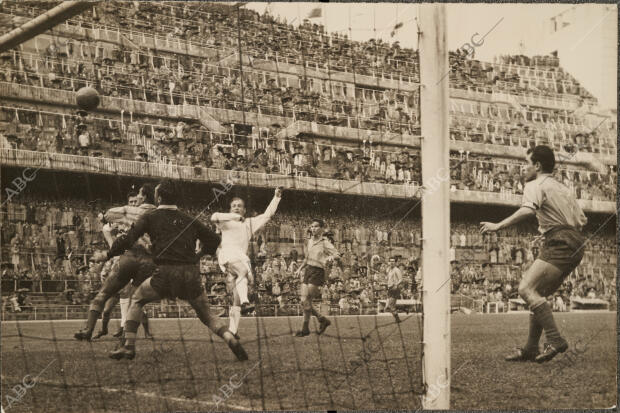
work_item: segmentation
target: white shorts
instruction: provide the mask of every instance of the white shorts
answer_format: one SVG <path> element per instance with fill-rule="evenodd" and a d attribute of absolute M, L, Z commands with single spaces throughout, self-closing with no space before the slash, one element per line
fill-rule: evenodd
<path fill-rule="evenodd" d="M 220 249 L 217 254 L 218 258 L 218 263 L 222 271 L 226 274 L 226 264 L 234 262 L 240 262 L 246 265 L 249 274 L 251 274 L 251 262 L 248 256 L 239 250 L 231 249 Z"/>

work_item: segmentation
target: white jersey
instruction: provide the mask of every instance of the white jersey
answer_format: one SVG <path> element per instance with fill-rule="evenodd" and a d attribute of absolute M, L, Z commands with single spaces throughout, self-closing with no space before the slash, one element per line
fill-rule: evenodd
<path fill-rule="evenodd" d="M 138 206 L 126 206 L 111 208 L 105 214 L 106 221 L 110 224 L 109 228 L 116 227 L 119 231 L 117 237 L 126 233 L 139 218 L 146 213 L 157 208 L 153 205 L 144 203 Z M 141 238 L 137 240 L 132 249 L 136 252 L 150 253 L 151 243 L 148 234 L 144 234 Z M 110 230 L 104 227 L 104 235 L 109 242 L 106 232 Z"/>
<path fill-rule="evenodd" d="M 228 262 L 237 261 L 241 261 L 247 264 L 249 269 L 250 260 L 247 255 L 250 240 L 254 234 L 262 228 L 275 213 L 280 201 L 281 197 L 274 197 L 264 213 L 260 215 L 241 221 L 241 215 L 234 213 L 214 213 L 211 217 L 211 221 L 215 223 L 217 228 L 221 233 L 221 242 L 217 254 L 220 267 L 225 272 L 225 266 Z"/>

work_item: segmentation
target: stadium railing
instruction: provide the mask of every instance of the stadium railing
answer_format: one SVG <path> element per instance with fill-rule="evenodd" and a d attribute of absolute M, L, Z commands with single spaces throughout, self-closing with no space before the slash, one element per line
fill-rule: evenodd
<path fill-rule="evenodd" d="M 412 199 L 419 196 L 419 187 L 410 185 L 340 180 L 334 179 L 247 172 L 215 169 L 199 167 L 158 164 L 127 160 L 64 154 L 59 154 L 1 148 L 0 153 L 0 160 L 4 165 L 21 166 L 30 166 L 62 170 L 112 174 L 117 175 L 177 179 L 199 182 L 226 182 L 230 180 L 257 187 L 272 187 L 276 185 L 300 190 Z M 487 192 L 454 189 L 450 194 L 452 202 L 514 206 L 520 204 L 521 196 L 507 192 Z M 589 212 L 615 212 L 615 203 L 611 201 L 578 200 L 583 209 Z"/>
<path fill-rule="evenodd" d="M 2 293 L 12 292 L 16 292 L 21 289 L 27 289 L 32 292 L 40 293 L 53 292 L 61 292 L 70 289 L 78 289 L 80 282 L 79 280 L 0 280 Z"/>

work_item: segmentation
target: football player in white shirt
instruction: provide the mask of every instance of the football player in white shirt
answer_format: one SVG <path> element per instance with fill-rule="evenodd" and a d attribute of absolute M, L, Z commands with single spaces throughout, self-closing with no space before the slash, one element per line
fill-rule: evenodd
<path fill-rule="evenodd" d="M 239 339 L 237 332 L 241 314 L 246 314 L 252 311 L 254 307 L 250 303 L 248 299 L 248 282 L 253 282 L 250 259 L 247 255 L 249 243 L 253 235 L 263 227 L 275 213 L 282 196 L 282 187 L 277 187 L 274 197 L 264 213 L 255 217 L 244 219 L 246 211 L 244 200 L 237 198 L 232 198 L 230 213 L 215 213 L 211 216 L 211 220 L 220 232 L 222 239 L 217 254 L 219 266 L 227 275 L 227 289 L 233 296 L 233 304 L 230 310 L 230 323 L 229 330 Z"/>

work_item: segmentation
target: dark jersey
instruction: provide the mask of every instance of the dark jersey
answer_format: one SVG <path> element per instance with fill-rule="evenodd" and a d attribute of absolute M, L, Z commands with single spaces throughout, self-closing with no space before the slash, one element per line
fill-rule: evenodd
<path fill-rule="evenodd" d="M 152 246 L 152 256 L 155 264 L 193 264 L 198 262 L 199 257 L 195 252 L 197 238 L 202 242 L 202 253 L 214 255 L 221 238 L 196 219 L 174 208 L 161 208 L 145 213 L 124 236 L 118 238 L 111 247 L 107 257 L 119 255 L 128 249 L 145 233 L 149 235 Z"/>

